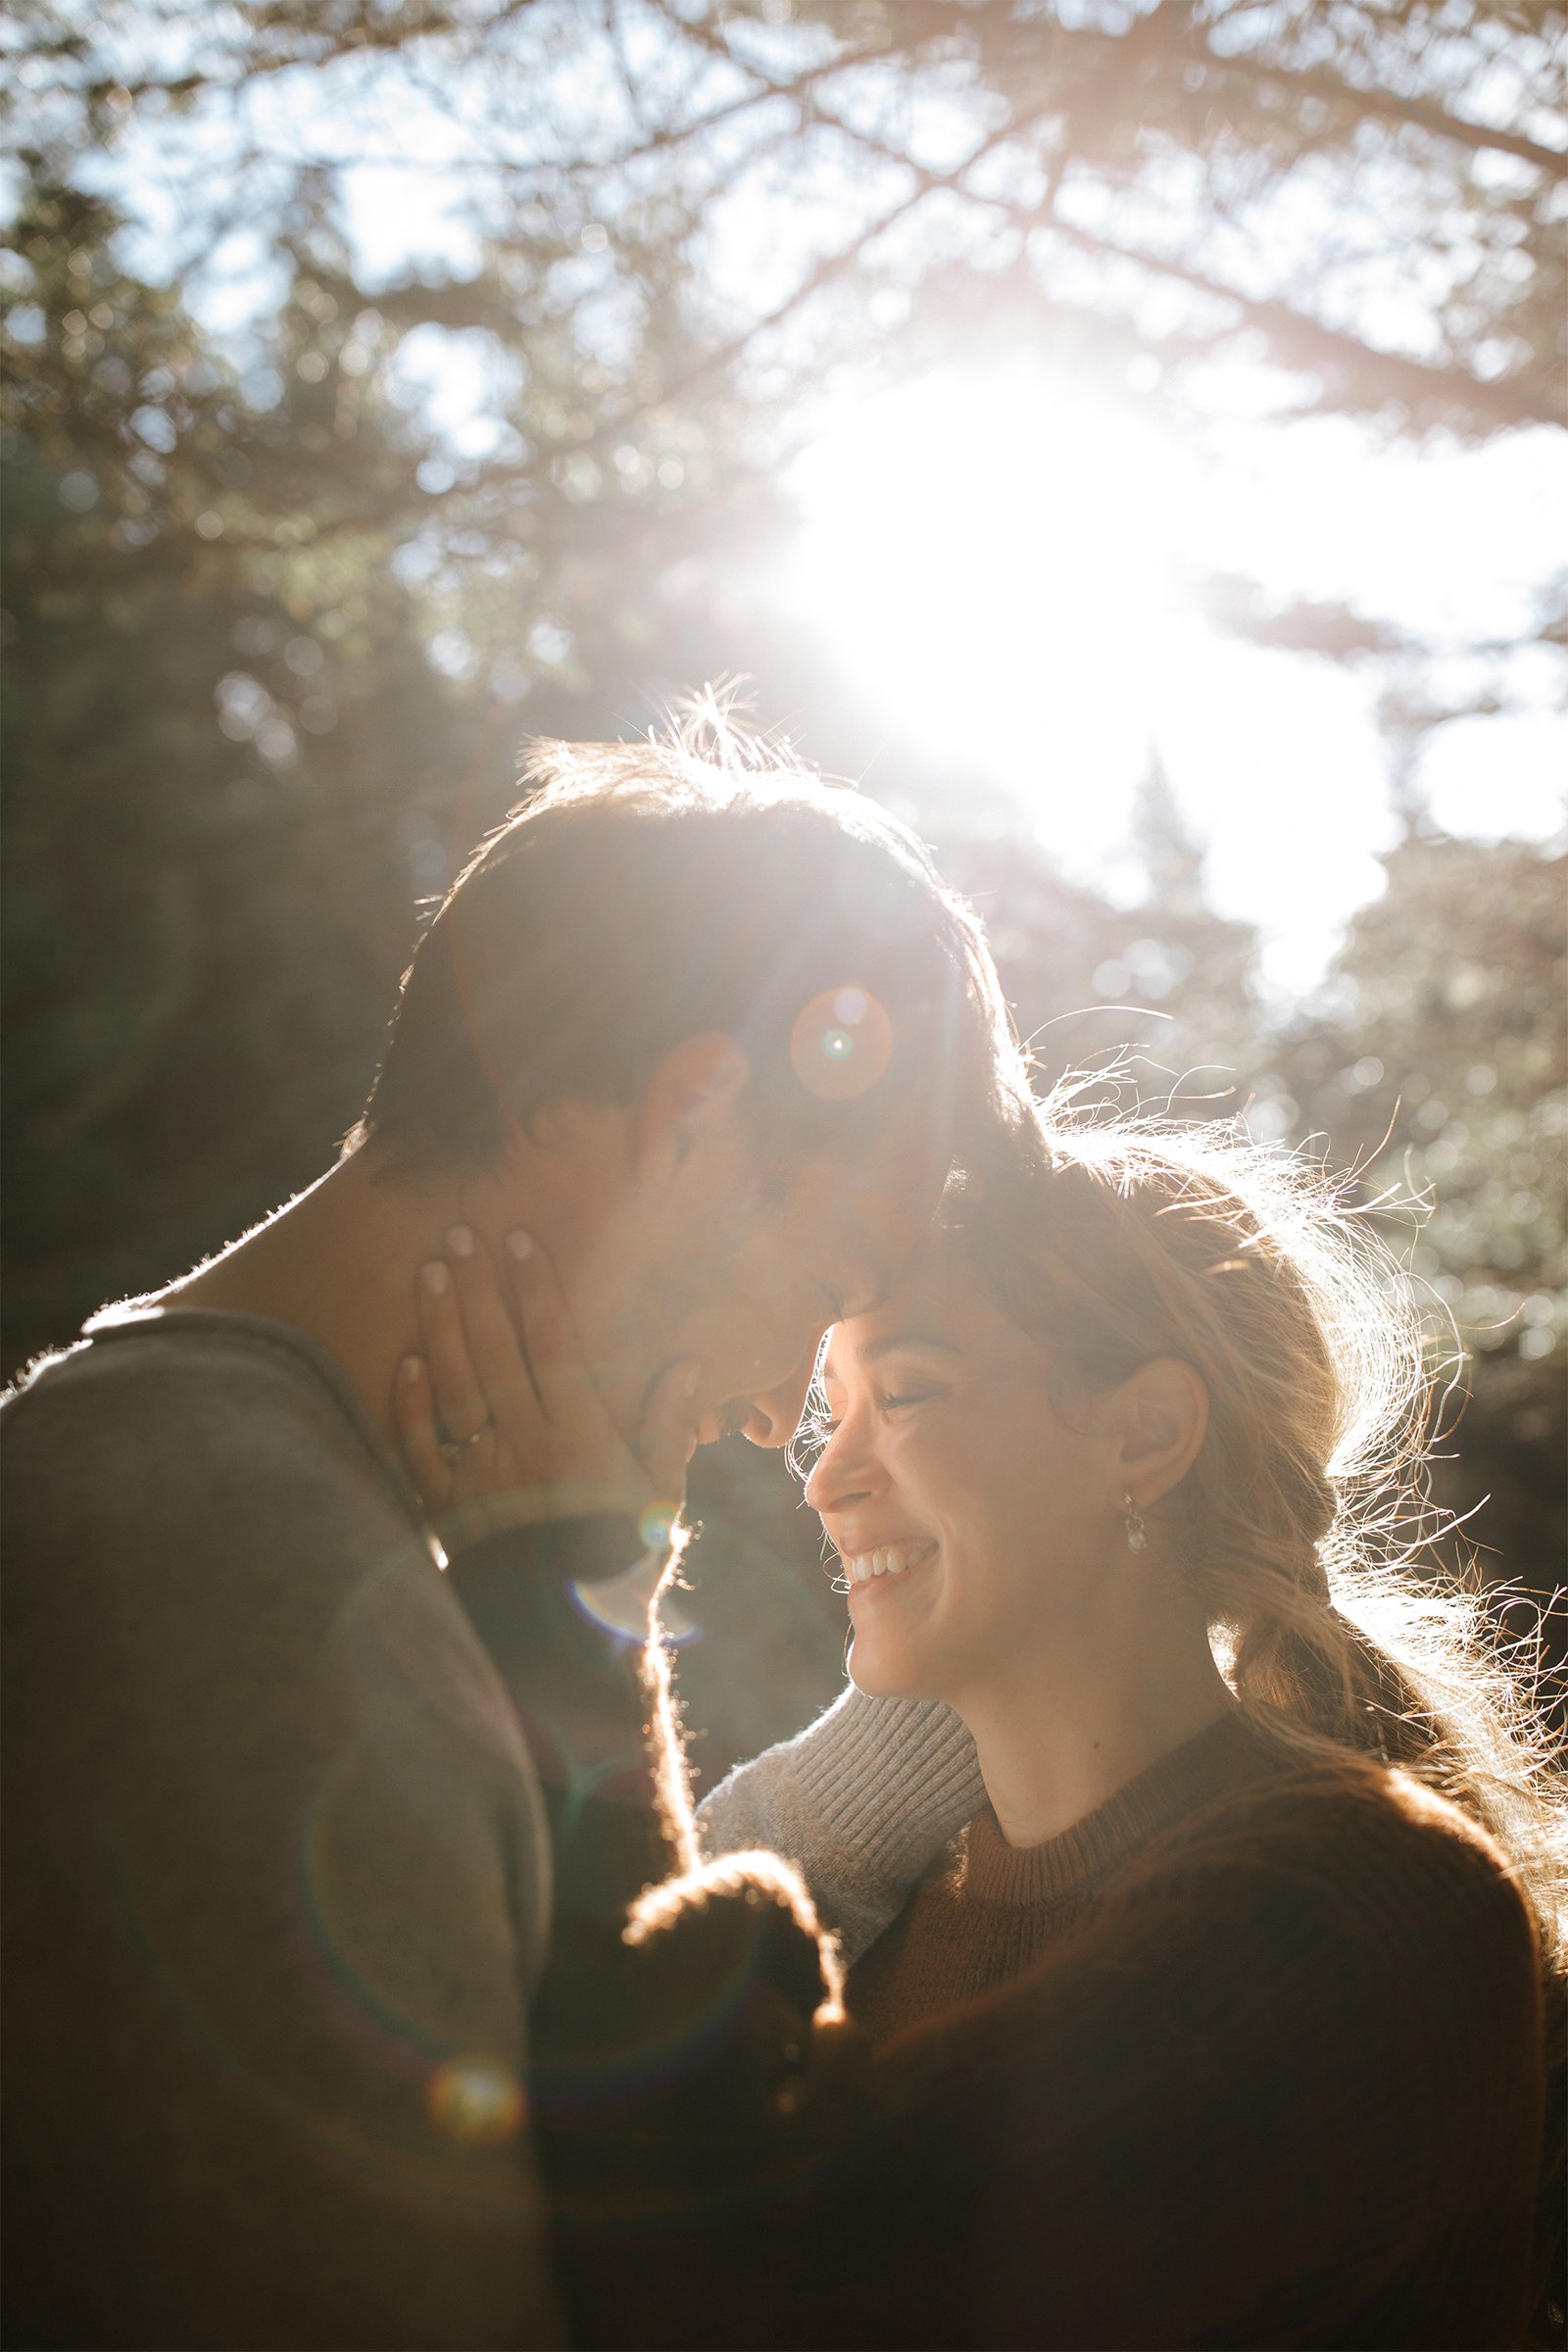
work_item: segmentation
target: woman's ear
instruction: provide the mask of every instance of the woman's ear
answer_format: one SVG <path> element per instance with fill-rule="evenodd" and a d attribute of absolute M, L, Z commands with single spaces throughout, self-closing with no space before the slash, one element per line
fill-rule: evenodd
<path fill-rule="evenodd" d="M 1196 1459 L 1206 1435 L 1209 1401 L 1205 1383 L 1194 1366 L 1182 1358 L 1162 1357 L 1146 1362 L 1116 1391 L 1116 1421 L 1120 1438 L 1118 1467 L 1140 1512 L 1148 1509 L 1178 1485 Z"/>
<path fill-rule="evenodd" d="M 750 1079 L 749 1059 L 738 1042 L 722 1032 L 705 1032 L 682 1040 L 663 1054 L 654 1068 L 635 1111 L 634 1153 L 637 1176 L 646 1178 L 679 1166 L 705 1132 L 728 1117 Z"/>

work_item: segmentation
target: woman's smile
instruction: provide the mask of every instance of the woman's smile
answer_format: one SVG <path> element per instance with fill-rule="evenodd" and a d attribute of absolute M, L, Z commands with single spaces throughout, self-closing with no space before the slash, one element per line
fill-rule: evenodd
<path fill-rule="evenodd" d="M 849 1670 L 859 1689 L 874 1694 L 956 1699 L 986 1681 L 1016 1674 L 1019 1650 L 1053 1635 L 1062 1586 L 1091 1576 L 1084 1532 L 1099 1534 L 1109 1487 L 1085 1439 L 1061 1426 L 1052 1406 L 1048 1354 L 990 1302 L 952 1245 L 933 1235 L 908 1263 L 889 1298 L 872 1312 L 835 1326 L 821 1369 L 820 1449 L 806 1491 L 837 1551 L 855 1638 Z"/>
<path fill-rule="evenodd" d="M 841 1554 L 841 1566 L 851 1588 L 852 1597 L 878 1584 L 890 1585 L 934 1560 L 938 1547 L 934 1541 L 909 1539 L 869 1548 L 860 1552 Z"/>

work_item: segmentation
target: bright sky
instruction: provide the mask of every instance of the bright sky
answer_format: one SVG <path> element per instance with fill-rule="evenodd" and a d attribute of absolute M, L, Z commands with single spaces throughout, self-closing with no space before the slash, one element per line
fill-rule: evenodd
<path fill-rule="evenodd" d="M 1342 420 L 1234 427 L 1206 465 L 1128 409 L 1094 408 L 1025 368 L 981 378 L 955 371 L 829 417 L 794 471 L 805 522 L 783 596 L 819 629 L 897 737 L 907 732 L 1004 786 L 1071 869 L 1113 882 L 1134 790 L 1155 751 L 1208 858 L 1210 889 L 1219 910 L 1263 924 L 1272 978 L 1292 988 L 1318 976 L 1348 914 L 1381 886 L 1375 855 L 1396 837 L 1388 751 L 1373 710 L 1380 682 L 1371 669 L 1242 644 L 1201 617 L 1194 585 L 1206 570 L 1243 574 L 1277 599 L 1344 600 L 1444 651 L 1444 682 L 1461 690 L 1480 666 L 1470 648 L 1520 633 L 1562 547 L 1568 513 L 1568 437 L 1541 429 L 1466 453 L 1378 449 L 1365 431 Z M 1452 721 L 1428 737 L 1417 777 L 1435 817 L 1460 834 L 1548 839 L 1563 826 L 1568 736 L 1551 657 L 1514 657 L 1508 714 Z"/>
<path fill-rule="evenodd" d="M 981 376 L 956 366 L 899 391 L 825 403 L 790 477 L 803 516 L 792 562 L 748 589 L 817 629 L 895 756 L 901 735 L 953 760 L 956 771 L 1005 789 L 1066 865 L 1114 889 L 1133 789 L 1156 751 L 1207 858 L 1215 905 L 1263 926 L 1270 974 L 1295 989 L 1320 974 L 1348 915 L 1380 887 L 1376 854 L 1395 837 L 1390 747 L 1374 714 L 1387 670 L 1249 646 L 1204 620 L 1196 583 L 1216 571 L 1254 580 L 1272 601 L 1338 600 L 1439 650 L 1443 663 L 1423 680 L 1457 704 L 1494 690 L 1503 710 L 1448 722 L 1425 737 L 1414 780 L 1438 820 L 1459 834 L 1548 840 L 1563 829 L 1568 742 L 1560 656 L 1497 652 L 1528 630 L 1534 603 L 1568 548 L 1568 433 L 1518 431 L 1475 451 L 1380 443 L 1373 430 L 1339 418 L 1281 424 L 1267 413 L 1284 386 L 1239 365 L 1213 372 L 1208 455 L 1201 458 L 1134 399 L 1117 408 L 1021 363 Z M 463 121 L 395 81 L 380 138 L 357 129 L 350 148 L 395 159 L 344 172 L 345 219 L 367 276 L 474 266 L 473 231 L 441 160 L 463 148 Z M 404 347 L 404 377 L 457 449 L 479 455 L 495 437 L 497 378 L 474 339 L 423 328 Z M 159 170 L 163 122 L 102 164 L 102 178 L 144 224 L 133 261 L 155 272 L 177 220 Z M 243 233 L 224 240 L 191 296 L 220 331 L 243 327 L 273 292 Z M 292 74 L 261 87 L 257 127 L 278 146 L 336 137 L 325 83 Z M 779 212 L 753 191 L 734 203 L 714 264 L 748 289 L 785 243 Z M 575 94 L 587 135 L 603 116 L 604 93 L 570 40 L 555 99 Z M 179 133 L 211 142 L 215 169 L 231 132 L 217 119 Z"/>
<path fill-rule="evenodd" d="M 1375 717 L 1386 667 L 1250 646 L 1204 618 L 1199 591 L 1205 576 L 1229 573 L 1257 583 L 1271 604 L 1344 602 L 1439 655 L 1424 680 L 1458 702 L 1501 686 L 1506 710 L 1444 723 L 1425 738 L 1413 781 L 1438 822 L 1461 836 L 1553 841 L 1568 819 L 1568 726 L 1560 654 L 1496 650 L 1528 633 L 1537 599 L 1568 547 L 1568 436 L 1543 426 L 1469 449 L 1380 442 L 1370 428 L 1337 416 L 1283 425 L 1257 414 L 1257 370 L 1215 371 L 1213 443 L 1203 458 L 1141 405 L 1093 404 L 1028 362 L 984 375 L 954 368 L 893 392 L 825 403 L 787 477 L 802 522 L 790 564 L 751 584 L 753 595 L 808 624 L 887 736 L 889 772 L 906 738 L 986 787 L 1001 784 L 1067 868 L 1115 890 L 1135 789 L 1157 752 L 1188 823 L 1206 848 L 1209 890 L 1218 910 L 1262 926 L 1267 975 L 1284 990 L 1310 986 L 1322 973 L 1349 914 L 1382 888 L 1377 855 L 1396 838 L 1390 746 Z M 480 352 L 431 328 L 410 342 L 406 370 L 432 420 L 466 453 L 480 455 L 493 441 L 492 382 Z"/>

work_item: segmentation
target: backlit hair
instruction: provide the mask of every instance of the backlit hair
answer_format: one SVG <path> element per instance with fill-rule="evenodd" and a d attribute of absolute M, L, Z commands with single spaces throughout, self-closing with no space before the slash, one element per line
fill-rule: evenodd
<path fill-rule="evenodd" d="M 663 1054 L 686 1038 L 713 1031 L 737 1038 L 750 1058 L 749 1106 L 764 1146 L 786 1159 L 803 1148 L 867 1149 L 907 1111 L 940 1158 L 936 1181 L 965 1135 L 1016 1119 L 1026 1087 L 994 966 L 977 922 L 906 828 L 856 790 L 823 782 L 786 746 L 745 732 L 710 694 L 662 731 L 636 742 L 536 745 L 523 771 L 527 796 L 470 858 L 417 945 L 367 1114 L 348 1142 L 378 1145 L 393 1170 L 491 1165 L 543 1106 L 562 1098 L 634 1102 Z"/>
<path fill-rule="evenodd" d="M 1425 1467 L 1442 1392 L 1411 1285 L 1383 1240 L 1321 1170 L 1230 1125 L 1138 1117 L 1087 1101 L 1083 1081 L 1067 1081 L 1040 1105 L 1023 1150 L 1004 1150 L 979 1181 L 957 1183 L 944 1205 L 943 1224 L 999 1309 L 1056 1357 L 1066 1392 L 1112 1388 L 1152 1357 L 1182 1357 L 1200 1372 L 1210 1397 L 1207 1433 L 1193 1469 L 1152 1514 L 1202 1599 L 1220 1661 L 1240 1700 L 1290 1737 L 1369 1751 L 1431 1782 L 1493 1834 L 1533 1902 L 1552 1967 L 1568 1962 L 1568 1813 L 1558 1743 L 1545 1727 L 1522 1644 L 1509 1641 L 1476 1585 L 1439 1570 L 1428 1549 L 1446 1522 L 1430 1500 Z"/>

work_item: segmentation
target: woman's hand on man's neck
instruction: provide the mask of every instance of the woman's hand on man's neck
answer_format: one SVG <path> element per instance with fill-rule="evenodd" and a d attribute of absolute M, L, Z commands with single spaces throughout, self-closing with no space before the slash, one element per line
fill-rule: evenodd
<path fill-rule="evenodd" d="M 154 1303 L 170 1308 L 256 1314 L 290 1325 L 318 1344 L 348 1379 L 388 1446 L 397 1444 L 390 1406 L 400 1359 L 419 1347 L 416 1299 L 420 1266 L 444 1254 L 448 1231 L 457 1223 L 475 1224 L 484 1211 L 470 1185 L 458 1177 L 417 1187 L 390 1182 L 365 1149 L 352 1153 L 229 1248 L 161 1294 Z M 500 1246 L 500 1223 L 526 1223 L 544 1236 L 550 1220 L 547 1204 L 509 1199 L 492 1241 Z"/>

